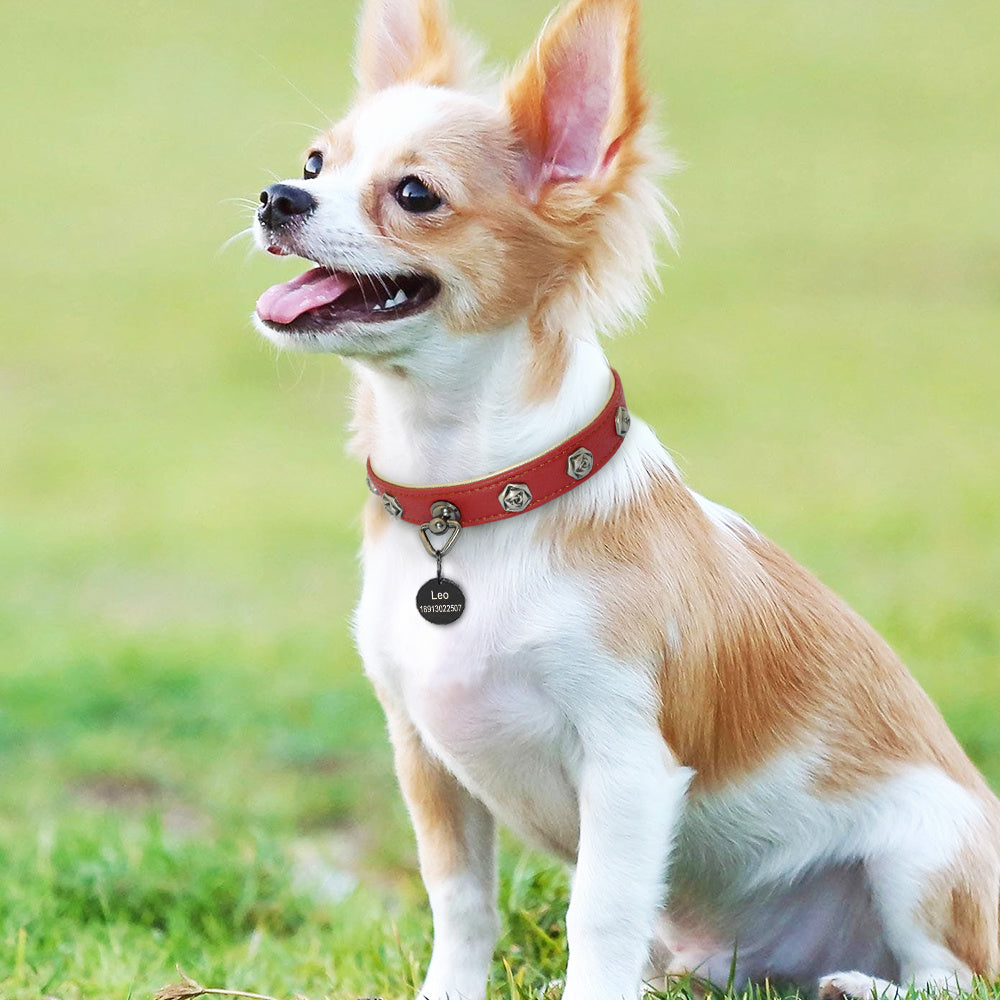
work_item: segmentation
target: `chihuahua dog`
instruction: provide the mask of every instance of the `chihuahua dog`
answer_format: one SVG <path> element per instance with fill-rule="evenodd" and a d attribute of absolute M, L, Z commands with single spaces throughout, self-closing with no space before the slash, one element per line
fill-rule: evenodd
<path fill-rule="evenodd" d="M 564 1000 L 634 1000 L 652 978 L 689 974 L 719 985 L 787 981 L 828 997 L 902 996 L 909 985 L 956 991 L 1000 972 L 1000 805 L 916 682 L 870 626 L 747 522 L 689 489 L 651 429 L 631 414 L 596 336 L 638 312 L 655 266 L 655 241 L 669 232 L 638 58 L 638 0 L 573 0 L 549 19 L 528 56 L 500 82 L 478 78 L 475 49 L 449 26 L 441 0 L 366 0 L 356 58 L 359 93 L 351 113 L 309 146 L 302 175 L 263 191 L 254 230 L 261 249 L 310 260 L 313 269 L 262 294 L 254 319 L 261 333 L 280 347 L 340 354 L 355 378 L 354 448 L 367 459 L 371 496 L 364 519 L 363 589 L 356 615 L 356 642 L 385 712 L 433 916 L 434 946 L 420 998 L 482 1000 L 496 941 L 495 824 L 498 820 L 573 866 Z"/>

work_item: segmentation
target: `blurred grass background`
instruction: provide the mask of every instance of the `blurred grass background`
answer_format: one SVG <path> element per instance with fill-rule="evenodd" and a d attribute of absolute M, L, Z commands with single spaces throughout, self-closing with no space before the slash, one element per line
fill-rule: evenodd
<path fill-rule="evenodd" d="M 280 356 L 256 338 L 246 319 L 260 290 L 301 266 L 248 255 L 249 240 L 223 245 L 250 221 L 244 204 L 275 176 L 295 175 L 312 129 L 348 105 L 355 5 L 345 0 L 72 3 L 4 4 L 2 121 L 0 439 L 0 995 L 11 1000 L 144 996 L 173 977 L 177 961 L 200 980 L 286 994 L 403 996 L 425 954 L 428 923 L 378 710 L 349 641 L 363 472 L 343 455 L 346 374 L 336 358 Z M 643 329 L 608 346 L 635 410 L 656 426 L 697 489 L 743 513 L 822 576 L 876 624 L 904 656 L 996 788 L 1000 783 L 1000 189 L 1000 45 L 994 0 L 646 1 L 645 58 L 669 140 L 688 166 L 669 185 L 683 240 Z M 566 883 L 543 860 L 505 851 L 506 952 L 524 989 L 557 973 L 562 954 L 557 928 Z M 548 10 L 547 0 L 453 1 L 460 18 L 508 63 L 529 43 Z"/>

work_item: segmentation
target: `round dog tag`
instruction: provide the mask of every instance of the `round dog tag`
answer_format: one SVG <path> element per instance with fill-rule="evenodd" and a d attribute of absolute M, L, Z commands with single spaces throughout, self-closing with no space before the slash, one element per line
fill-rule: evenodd
<path fill-rule="evenodd" d="M 438 625 L 446 625 L 458 621 L 465 609 L 465 597 L 460 587 L 452 581 L 444 578 L 436 578 L 427 582 L 419 589 L 416 600 L 417 610 L 426 621 Z"/>

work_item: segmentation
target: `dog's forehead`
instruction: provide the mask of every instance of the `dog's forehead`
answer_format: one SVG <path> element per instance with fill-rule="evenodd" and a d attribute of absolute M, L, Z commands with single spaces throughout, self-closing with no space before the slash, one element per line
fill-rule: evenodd
<path fill-rule="evenodd" d="M 369 97 L 356 107 L 351 115 L 354 166 L 369 171 L 387 157 L 404 151 L 419 154 L 421 144 L 426 144 L 438 133 L 450 132 L 457 117 L 470 121 L 485 121 L 495 118 L 496 110 L 478 98 L 441 88 L 415 85 L 399 85 L 379 92 Z"/>

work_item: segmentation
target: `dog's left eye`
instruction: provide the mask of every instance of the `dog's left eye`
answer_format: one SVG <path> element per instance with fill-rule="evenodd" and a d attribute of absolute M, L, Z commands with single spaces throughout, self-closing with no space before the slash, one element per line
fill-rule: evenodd
<path fill-rule="evenodd" d="M 317 152 L 313 152 L 308 157 L 304 165 L 303 174 L 303 179 L 312 179 L 318 176 L 322 169 L 323 165 L 323 157 L 321 153 Z"/>
<path fill-rule="evenodd" d="M 412 213 L 425 213 L 433 211 L 442 204 L 442 199 L 417 177 L 413 176 L 406 176 L 399 184 L 394 192 L 394 196 L 398 204 L 405 210 Z"/>

